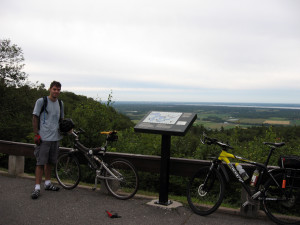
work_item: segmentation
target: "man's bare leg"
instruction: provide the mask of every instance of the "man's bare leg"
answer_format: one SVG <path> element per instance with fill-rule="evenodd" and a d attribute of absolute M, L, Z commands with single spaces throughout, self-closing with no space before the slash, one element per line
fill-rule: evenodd
<path fill-rule="evenodd" d="M 35 188 L 31 195 L 32 200 L 33 199 L 37 199 L 39 197 L 40 193 L 40 187 L 42 180 L 43 173 L 44 169 L 44 166 L 37 165 L 36 167 L 35 174 L 35 184 L 36 182 Z"/>
<path fill-rule="evenodd" d="M 52 167 L 51 164 L 45 164 L 44 168 L 45 172 L 45 180 L 49 180 L 50 182 L 51 178 L 51 171 Z"/>
<path fill-rule="evenodd" d="M 36 184 L 39 184 L 40 185 L 42 181 L 42 178 L 44 170 L 43 168 L 44 166 L 37 165 L 36 168 L 35 174 L 35 178 Z"/>
<path fill-rule="evenodd" d="M 46 164 L 44 168 L 45 172 L 45 190 L 58 191 L 60 188 L 51 184 L 51 173 L 52 165 L 50 164 Z"/>

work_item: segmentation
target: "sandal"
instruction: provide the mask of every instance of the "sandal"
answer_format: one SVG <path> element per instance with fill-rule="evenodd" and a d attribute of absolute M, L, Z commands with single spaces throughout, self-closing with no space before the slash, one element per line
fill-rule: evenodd
<path fill-rule="evenodd" d="M 60 188 L 56 186 L 52 185 L 54 184 L 50 184 L 46 186 L 45 185 L 45 190 L 58 191 Z"/>
<path fill-rule="evenodd" d="M 40 190 L 36 189 L 38 190 L 34 190 L 31 195 L 32 200 L 33 199 L 37 199 L 40 195 Z"/>

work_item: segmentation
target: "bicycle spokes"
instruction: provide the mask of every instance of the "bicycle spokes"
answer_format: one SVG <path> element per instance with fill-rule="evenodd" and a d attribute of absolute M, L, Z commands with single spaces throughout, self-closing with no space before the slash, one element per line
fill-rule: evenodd
<path fill-rule="evenodd" d="M 127 199 L 132 197 L 137 192 L 138 186 L 138 175 L 136 170 L 132 164 L 129 161 L 121 159 L 120 159 L 113 161 L 108 168 L 108 169 L 105 174 L 105 183 L 107 187 L 108 190 L 116 197 L 120 199 Z"/>
<path fill-rule="evenodd" d="M 194 212 L 200 215 L 206 215 L 210 214 L 216 210 L 220 205 L 223 199 L 224 193 L 224 188 L 225 184 L 223 179 L 219 172 L 215 169 L 210 170 L 210 167 L 204 167 L 199 170 L 191 179 L 188 185 L 187 192 L 187 199 L 190 206 Z M 206 175 L 209 173 L 209 176 Z"/>
<path fill-rule="evenodd" d="M 285 177 L 284 171 L 283 173 L 275 174 L 274 179 L 270 179 L 266 184 L 265 189 L 266 189 L 265 194 L 265 198 L 263 199 L 263 203 L 265 211 L 270 218 L 275 222 L 279 224 L 300 224 L 300 205 L 299 201 L 300 197 L 300 187 L 294 186 L 293 182 L 293 178 L 289 177 Z M 280 185 L 285 178 L 286 180 L 286 184 L 284 188 Z"/>

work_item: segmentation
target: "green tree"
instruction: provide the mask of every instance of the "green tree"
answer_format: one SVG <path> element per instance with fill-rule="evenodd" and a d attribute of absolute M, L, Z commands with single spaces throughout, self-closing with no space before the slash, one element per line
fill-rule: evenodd
<path fill-rule="evenodd" d="M 11 43 L 12 42 L 8 39 L 0 39 L 0 81 L 1 85 L 15 86 L 19 86 L 23 84 L 21 83 L 26 80 L 27 76 L 27 74 L 23 71 L 22 70 L 25 65 L 24 63 L 23 65 L 24 58 L 22 49 L 16 45 Z"/>
<path fill-rule="evenodd" d="M 87 146 L 91 147 L 95 147 L 100 145 L 105 141 L 105 136 L 99 134 L 101 131 L 105 131 L 116 130 L 120 131 L 133 126 L 133 124 L 129 118 L 117 112 L 112 106 L 102 103 L 91 98 L 87 98 L 78 104 L 77 104 L 75 109 L 69 114 L 76 126 L 76 128 L 81 128 L 85 130 L 86 134 L 82 136 L 81 141 Z"/>
<path fill-rule="evenodd" d="M 0 139 L 5 140 L 15 141 L 28 142 L 33 140 L 32 127 L 32 113 L 33 109 L 36 99 L 47 94 L 47 90 L 44 89 L 34 88 L 28 85 L 25 85 L 20 87 L 9 86 L 7 87 L 1 86 L 0 92 L 4 91 L 0 96 L 1 107 L 0 108 Z"/>

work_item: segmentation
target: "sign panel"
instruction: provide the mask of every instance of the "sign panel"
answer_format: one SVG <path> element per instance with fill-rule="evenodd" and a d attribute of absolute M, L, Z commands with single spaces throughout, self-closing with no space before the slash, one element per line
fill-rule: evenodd
<path fill-rule="evenodd" d="M 133 128 L 137 132 L 172 135 L 183 136 L 187 131 L 196 119 L 197 118 L 197 114 L 193 113 L 173 112 L 169 112 L 151 111 Z"/>

